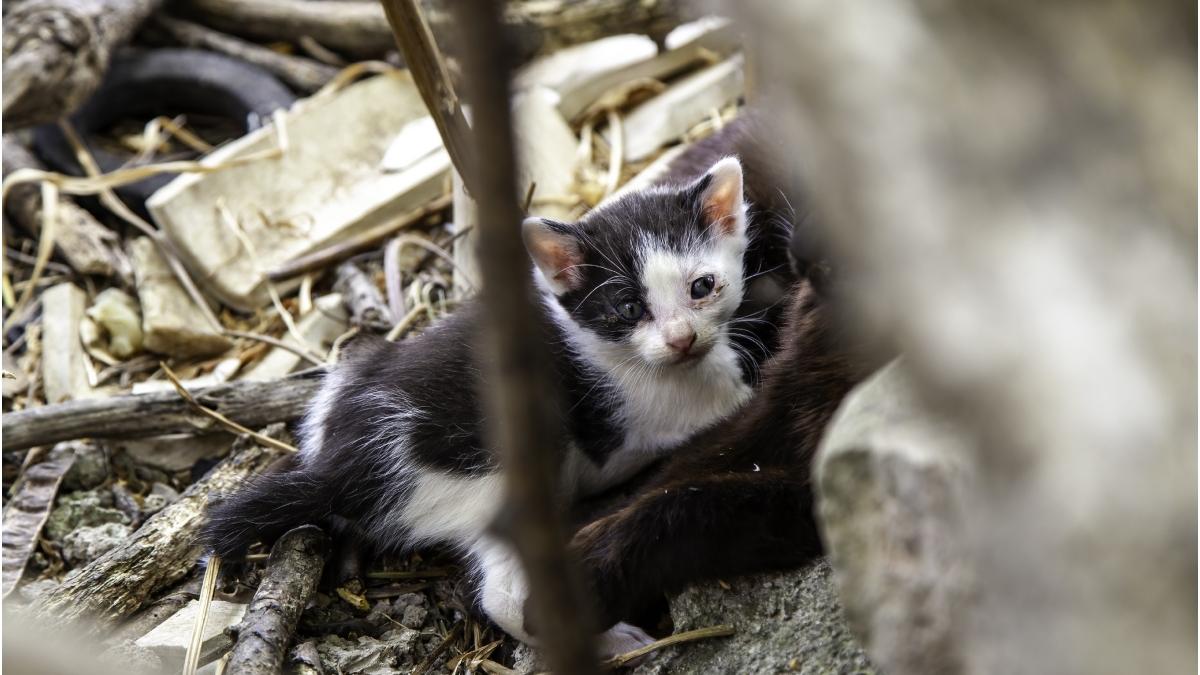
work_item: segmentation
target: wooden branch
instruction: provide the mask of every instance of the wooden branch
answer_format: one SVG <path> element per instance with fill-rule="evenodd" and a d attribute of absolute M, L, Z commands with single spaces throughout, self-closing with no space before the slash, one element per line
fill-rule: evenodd
<path fill-rule="evenodd" d="M 111 55 L 115 48 L 127 42 L 144 20 L 161 6 L 163 0 L 43 0 L 18 3 L 4 16 L 3 27 L 3 121 L 9 130 L 53 121 L 71 113 L 95 91 L 107 69 Z"/>
<path fill-rule="evenodd" d="M 415 0 L 381 0 L 387 17 L 414 81 L 439 131 L 456 171 L 462 175 L 471 162 L 470 127 L 464 115 L 437 43 Z"/>
<path fill-rule="evenodd" d="M 60 457 L 37 464 L 27 469 L 21 477 L 12 498 L 4 508 L 3 525 L 2 591 L 0 597 L 6 597 L 15 587 L 22 575 L 54 502 L 61 481 L 74 462 L 74 454 L 68 453 Z"/>
<path fill-rule="evenodd" d="M 446 209 L 451 203 L 451 195 L 444 195 L 413 211 L 408 213 L 393 221 L 380 224 L 340 242 L 288 262 L 270 271 L 267 276 L 270 280 L 278 282 L 340 262 L 358 253 L 374 248 L 396 233 L 416 224 L 426 217 Z"/>
<path fill-rule="evenodd" d="M 175 391 L 136 395 L 124 395 L 98 399 L 89 399 L 4 413 L 2 421 L 5 449 L 19 449 L 79 438 L 132 438 L 178 433 L 203 433 L 220 428 L 211 418 L 198 412 Z M 277 422 L 290 421 L 299 417 L 318 388 L 323 370 L 317 367 L 279 380 L 266 382 L 235 382 L 198 390 L 194 395 L 201 404 L 253 429 Z"/>
<path fill-rule="evenodd" d="M 259 66 L 273 73 L 286 83 L 298 90 L 311 93 L 319 89 L 331 80 L 338 72 L 337 68 L 307 58 L 289 55 L 219 32 L 198 24 L 160 14 L 152 20 L 152 25 L 174 41 L 184 46 L 202 48 L 228 55 Z"/>
<path fill-rule="evenodd" d="M 378 57 L 394 47 L 393 34 L 383 7 L 371 2 L 347 2 L 336 0 L 184 0 L 177 5 L 181 11 L 201 22 L 225 32 L 263 41 L 284 40 L 293 42 L 306 35 L 324 46 L 355 57 Z M 658 40 L 678 23 L 680 0 L 527 0 L 509 3 L 505 17 L 518 63 L 573 44 L 625 33 L 647 34 Z M 434 3 L 422 1 L 427 21 L 435 35 L 454 35 L 455 29 L 451 15 L 431 9 Z"/>
<path fill-rule="evenodd" d="M 517 200 L 516 169 L 510 97 L 511 54 L 507 50 L 499 3 L 493 0 L 462 0 L 454 3 L 469 97 L 474 107 L 473 157 L 482 160 L 470 167 L 480 212 L 488 215 L 478 223 L 481 267 L 484 321 L 480 336 L 488 352 L 486 406 L 492 444 L 501 450 L 505 466 L 507 501 L 501 525 L 514 545 L 528 579 L 530 605 L 537 616 L 534 623 L 546 629 L 539 637 L 554 673 L 598 673 L 593 641 L 594 622 L 580 610 L 588 606 L 565 555 L 565 529 L 555 490 L 562 434 L 556 423 L 561 419 L 561 399 L 544 352 L 547 339 L 532 288 L 528 259 L 520 234 L 521 210 Z"/>
<path fill-rule="evenodd" d="M 132 285 L 132 271 L 130 263 L 121 246 L 120 237 L 68 197 L 60 196 L 58 202 L 58 220 L 54 238 L 54 245 L 72 269 L 81 274 L 93 274 L 118 278 L 126 285 Z M 42 197 L 37 183 L 14 185 L 4 205 L 5 211 L 14 223 L 35 237 L 40 234 L 42 217 Z M 20 169 L 46 169 L 33 154 L 11 133 L 3 136 L 3 175 L 6 179 L 11 173 Z"/>
<path fill-rule="evenodd" d="M 268 675 L 281 672 L 287 650 L 301 613 L 314 594 L 322 573 L 327 537 L 321 529 L 312 525 L 305 525 L 286 532 L 273 546 L 264 577 L 236 631 L 237 639 L 227 666 L 227 672 Z"/>
<path fill-rule="evenodd" d="M 342 295 L 343 302 L 350 312 L 352 325 L 372 331 L 387 331 L 395 324 L 395 320 L 379 289 L 366 273 L 348 261 L 337 268 L 337 279 L 334 286 L 335 291 Z"/>
<path fill-rule="evenodd" d="M 138 609 L 159 591 L 186 575 L 194 566 L 201 552 L 195 537 L 204 519 L 203 509 L 211 495 L 228 493 L 284 455 L 282 451 L 257 445 L 244 437 L 235 442 L 231 455 L 189 488 L 180 499 L 149 519 L 127 542 L 82 568 L 30 607 L 37 618 L 76 625 L 77 630 L 92 634 L 103 631 Z M 286 433 L 280 423 L 262 433 L 280 440 Z"/>

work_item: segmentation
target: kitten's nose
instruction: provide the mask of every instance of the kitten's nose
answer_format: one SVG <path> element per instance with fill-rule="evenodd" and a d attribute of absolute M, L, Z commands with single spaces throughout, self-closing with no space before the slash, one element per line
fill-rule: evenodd
<path fill-rule="evenodd" d="M 696 340 L 696 332 L 689 330 L 684 333 L 673 336 L 666 340 L 666 344 L 674 350 L 682 354 L 686 355 L 694 344 Z"/>

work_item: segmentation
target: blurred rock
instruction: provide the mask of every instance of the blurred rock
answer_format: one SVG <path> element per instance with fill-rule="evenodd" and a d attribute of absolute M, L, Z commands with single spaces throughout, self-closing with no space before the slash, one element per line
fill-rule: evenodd
<path fill-rule="evenodd" d="M 143 341 L 142 322 L 139 307 L 136 300 L 122 290 L 115 288 L 108 288 L 101 292 L 87 311 L 87 315 L 100 329 L 101 344 L 97 345 L 113 357 L 122 360 L 129 358 L 141 350 Z"/>
<path fill-rule="evenodd" d="M 892 673 L 952 673 L 964 671 L 962 629 L 967 626 L 973 587 L 965 541 L 963 492 L 969 488 L 972 447 L 950 424 L 936 419 L 918 401 L 902 362 L 894 362 L 852 391 L 833 420 L 819 451 L 817 466 L 819 515 L 849 621 L 875 661 Z"/>
<path fill-rule="evenodd" d="M 27 603 L 31 603 L 41 596 L 57 587 L 60 582 L 54 579 L 40 579 L 23 584 L 17 588 L 17 592 L 20 598 Z"/>
<path fill-rule="evenodd" d="M 182 665 L 197 617 L 199 604 L 198 600 L 192 600 L 175 614 L 135 641 L 136 646 L 153 651 L 162 661 L 164 666 L 176 670 Z M 215 654 L 222 653 L 232 647 L 233 641 L 224 631 L 240 622 L 246 610 L 246 605 L 218 600 L 214 600 L 209 607 L 202 635 L 200 663 L 206 663 Z"/>
<path fill-rule="evenodd" d="M 137 645 L 131 639 L 115 643 L 99 656 L 100 662 L 114 668 L 119 668 L 121 672 L 131 675 L 156 674 L 164 672 L 164 665 L 161 658 L 154 651 Z"/>
<path fill-rule="evenodd" d="M 75 567 L 88 563 L 122 544 L 131 533 L 130 526 L 121 523 L 111 522 L 100 525 L 80 527 L 74 530 L 65 536 L 62 543 L 62 555 L 67 562 Z"/>
<path fill-rule="evenodd" d="M 423 607 L 416 605 L 410 605 L 404 609 L 400 621 L 401 625 L 413 629 L 418 629 L 422 627 L 428 614 L 428 610 Z"/>
<path fill-rule="evenodd" d="M 142 511 L 146 516 L 152 515 L 175 501 L 179 498 L 179 493 L 169 486 L 159 482 L 154 483 L 150 492 L 143 498 Z"/>
<path fill-rule="evenodd" d="M 732 636 L 688 643 L 663 650 L 634 671 L 637 675 L 665 675 L 669 673 L 762 673 L 795 672 L 813 674 L 874 673 L 874 668 L 846 626 L 833 582 L 832 571 L 826 561 L 818 561 L 798 570 L 734 580 L 732 590 L 726 590 L 717 583 L 710 583 L 691 588 L 671 600 L 671 612 L 676 632 L 722 624 L 732 624 L 737 632 Z"/>
<path fill-rule="evenodd" d="M 80 527 L 88 527 L 112 523 L 127 525 L 129 521 L 127 516 L 113 507 L 114 503 L 110 491 L 103 489 L 95 489 L 87 491 L 80 491 L 60 495 L 46 522 L 45 531 L 51 539 L 61 541 L 74 530 Z"/>

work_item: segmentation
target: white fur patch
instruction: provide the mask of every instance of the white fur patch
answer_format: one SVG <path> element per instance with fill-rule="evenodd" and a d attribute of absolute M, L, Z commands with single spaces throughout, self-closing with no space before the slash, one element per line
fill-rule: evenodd
<path fill-rule="evenodd" d="M 432 471 L 421 471 L 398 518 L 407 526 L 409 542 L 414 545 L 440 541 L 469 542 L 478 538 L 494 519 L 503 500 L 503 476 L 498 473 L 474 477 L 458 476 Z"/>
<path fill-rule="evenodd" d="M 507 633 L 526 643 L 535 644 L 531 636 L 524 629 L 524 605 L 528 595 L 528 586 L 524 571 L 514 551 L 506 544 L 489 537 L 484 537 L 477 541 L 471 552 L 480 576 L 480 605 L 491 620 Z"/>
<path fill-rule="evenodd" d="M 324 442 L 324 429 L 329 412 L 338 397 L 341 380 L 341 369 L 335 369 L 326 374 L 316 395 L 309 404 L 305 415 L 299 426 L 300 444 L 298 450 L 301 464 L 311 463 L 321 450 Z"/>

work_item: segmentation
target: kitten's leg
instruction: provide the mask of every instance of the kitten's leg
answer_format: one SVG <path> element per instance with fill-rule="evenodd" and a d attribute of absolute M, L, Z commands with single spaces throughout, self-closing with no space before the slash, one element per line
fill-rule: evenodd
<path fill-rule="evenodd" d="M 525 615 L 525 606 L 528 599 L 528 582 L 515 552 L 510 546 L 491 537 L 482 537 L 473 549 L 473 557 L 479 569 L 479 605 L 488 617 L 508 634 L 528 644 L 537 645 L 535 637 L 526 630 Z M 625 623 L 619 623 L 598 636 L 597 645 L 601 659 L 626 653 L 652 642 L 653 638 L 638 627 Z"/>

